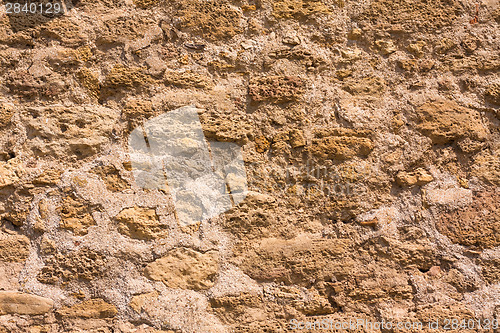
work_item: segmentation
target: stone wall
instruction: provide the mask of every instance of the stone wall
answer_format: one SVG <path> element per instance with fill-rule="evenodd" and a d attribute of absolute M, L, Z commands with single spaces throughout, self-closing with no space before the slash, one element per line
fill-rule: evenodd
<path fill-rule="evenodd" d="M 373 321 L 409 322 L 452 319 L 500 320 L 500 7 L 496 0 L 327 0 L 225 1 L 203 0 L 67 0 L 68 12 L 60 16 L 0 15 L 0 332 L 289 332 L 291 319 L 300 321 L 365 319 Z M 150 118 L 187 105 L 198 107 L 204 133 L 208 140 L 238 143 L 242 148 L 250 192 L 243 202 L 221 215 L 188 228 L 178 225 L 171 195 L 163 189 L 142 189 L 134 180 L 127 143 L 129 133 Z M 359 332 L 378 331 L 360 327 Z"/>

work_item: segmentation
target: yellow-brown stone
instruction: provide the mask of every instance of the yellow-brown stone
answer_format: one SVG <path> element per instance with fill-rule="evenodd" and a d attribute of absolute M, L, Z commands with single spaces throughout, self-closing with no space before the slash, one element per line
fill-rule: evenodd
<path fill-rule="evenodd" d="M 106 302 L 101 299 L 90 299 L 83 302 L 70 307 L 64 307 L 56 311 L 59 316 L 66 317 L 74 318 L 76 317 L 89 319 L 98 318 L 111 318 L 115 316 L 118 312 L 115 306 Z"/>
<path fill-rule="evenodd" d="M 0 261 L 17 262 L 26 260 L 29 254 L 30 248 L 30 240 L 25 236 L 18 235 L 20 236 L 7 236 L 6 238 L 0 239 Z"/>
<path fill-rule="evenodd" d="M 168 233 L 168 225 L 162 224 L 154 209 L 138 207 L 133 207 L 131 208 L 127 208 L 121 211 L 115 218 L 118 222 L 118 231 L 123 234 L 132 238 L 145 240 L 166 237 Z"/>
<path fill-rule="evenodd" d="M 168 254 L 157 260 L 151 263 L 146 267 L 144 272 L 145 276 L 152 280 L 161 281 L 169 288 L 174 288 L 198 290 L 210 289 L 215 284 L 215 279 L 219 269 L 218 265 L 219 255 L 217 251 L 200 252 L 189 248 L 177 248 L 168 252 Z"/>
<path fill-rule="evenodd" d="M 13 291 L 0 291 L 0 315 L 10 314 L 31 315 L 38 315 L 43 314 L 48 312 L 52 309 L 53 305 L 53 301 L 51 299 L 34 295 Z"/>

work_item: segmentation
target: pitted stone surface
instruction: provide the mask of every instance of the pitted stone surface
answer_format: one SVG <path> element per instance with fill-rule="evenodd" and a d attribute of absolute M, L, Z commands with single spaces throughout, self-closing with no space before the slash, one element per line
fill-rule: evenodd
<path fill-rule="evenodd" d="M 62 15 L 0 14 L 0 290 L 0 332 L 72 333 L 77 332 L 167 332 L 171 333 L 282 332 L 290 330 L 290 319 L 341 321 L 363 318 L 373 322 L 399 322 L 453 319 L 498 319 L 499 244 L 500 129 L 500 9 L 497 1 L 428 0 L 259 0 L 223 1 L 210 0 L 64 0 L 67 12 Z M 175 118 L 175 110 L 194 110 L 196 132 L 186 118 Z M 132 149 L 129 137 L 134 136 L 142 149 Z"/>

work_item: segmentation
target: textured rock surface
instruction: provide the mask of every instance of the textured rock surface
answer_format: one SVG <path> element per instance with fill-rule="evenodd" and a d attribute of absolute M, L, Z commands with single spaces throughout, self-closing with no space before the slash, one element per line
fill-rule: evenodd
<path fill-rule="evenodd" d="M 39 281 L 50 284 L 75 280 L 85 280 L 90 281 L 101 275 L 104 269 L 105 257 L 99 253 L 85 248 L 80 250 L 67 253 L 60 253 L 60 252 L 52 254 L 53 250 L 50 248 L 56 245 L 53 244 L 47 248 L 51 249 L 48 251 L 51 255 L 47 257 L 45 265 L 40 271 L 37 277 Z"/>
<path fill-rule="evenodd" d="M 53 305 L 53 301 L 50 299 L 34 295 L 27 294 L 19 292 L 9 291 L 0 291 L 0 315 L 9 314 L 34 315 L 38 315 L 46 313 L 52 309 Z"/>
<path fill-rule="evenodd" d="M 67 0 L 64 15 L 8 14 L 0 9 L 0 333 L 151 332 L 185 333 L 226 332 L 288 332 L 292 318 L 301 321 L 367 319 L 373 322 L 439 321 L 442 329 L 446 319 L 500 320 L 500 75 L 500 10 L 498 1 L 432 0 L 221 0 Z M 181 225 L 169 188 L 141 188 L 135 178 L 128 136 L 149 120 L 186 105 L 196 106 L 206 140 L 240 145 L 250 192 L 242 202 L 219 216 L 188 227 Z M 420 330 L 374 330 L 362 327 L 359 332 L 415 332 Z"/>
<path fill-rule="evenodd" d="M 484 248 L 494 248 L 500 245 L 500 198 L 498 193 L 494 192 L 479 192 L 473 198 L 473 203 L 469 206 L 465 208 L 455 210 L 443 215 L 437 225 L 439 231 L 450 238 L 454 242 L 473 247 Z M 482 220 L 489 221 L 485 224 L 481 223 Z"/>
<path fill-rule="evenodd" d="M 23 261 L 28 257 L 29 253 L 29 249 L 30 243 L 28 238 L 24 236 L 8 236 L 0 240 L 0 259 L 3 261 Z"/>
<path fill-rule="evenodd" d="M 145 269 L 145 276 L 152 280 L 161 281 L 167 286 L 171 288 L 192 289 L 194 290 L 207 289 L 213 286 L 218 269 L 218 253 L 215 251 L 210 251 L 203 253 L 187 248 L 180 248 L 169 251 L 167 255 L 149 264 Z"/>
<path fill-rule="evenodd" d="M 168 226 L 160 223 L 159 219 L 155 211 L 151 209 L 136 207 L 128 208 L 122 211 L 115 217 L 119 224 L 118 228 L 119 232 L 130 237 L 140 239 L 149 239 L 161 237 L 166 237 L 168 233 L 166 229 Z"/>
<path fill-rule="evenodd" d="M 482 122 L 478 112 L 461 107 L 454 102 L 446 101 L 439 101 L 437 102 L 430 102 L 423 105 L 416 109 L 420 122 L 418 126 L 420 131 L 431 138 L 432 142 L 438 144 L 443 144 L 463 138 L 470 138 L 474 140 L 485 140 L 487 136 L 486 129 L 482 126 Z"/>
<path fill-rule="evenodd" d="M 70 307 L 65 307 L 57 310 L 57 314 L 63 317 L 70 317 L 93 318 L 105 318 L 114 317 L 117 313 L 116 307 L 108 303 L 101 299 L 91 299 Z"/>
<path fill-rule="evenodd" d="M 63 199 L 60 207 L 61 217 L 60 228 L 65 229 L 71 230 L 74 234 L 79 235 L 85 235 L 88 231 L 89 227 L 96 224 L 95 221 L 91 215 L 92 211 L 90 207 L 80 200 L 72 196 L 68 196 Z M 43 215 L 43 212 L 40 213 Z"/>

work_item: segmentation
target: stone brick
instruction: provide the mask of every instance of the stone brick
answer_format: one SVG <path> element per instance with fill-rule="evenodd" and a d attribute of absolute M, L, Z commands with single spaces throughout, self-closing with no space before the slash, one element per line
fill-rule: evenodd
<path fill-rule="evenodd" d="M 53 305 L 53 301 L 51 299 L 34 295 L 24 293 L 15 291 L 0 291 L 0 315 L 10 314 L 31 315 L 39 315 L 44 314 L 48 312 L 52 309 Z"/>
<path fill-rule="evenodd" d="M 419 119 L 418 130 L 427 136 L 431 138 L 432 142 L 436 144 L 444 144 L 468 137 L 474 140 L 484 141 L 488 136 L 488 131 L 482 124 L 480 116 L 478 112 L 471 109 L 460 106 L 456 102 L 447 100 L 439 100 L 426 103 L 418 107 L 416 111 Z"/>
<path fill-rule="evenodd" d="M 369 136 L 371 131 L 365 130 L 354 130 L 343 128 L 336 128 L 338 129 L 326 130 L 319 130 L 315 132 L 312 144 L 308 149 L 314 154 L 322 158 L 343 160 L 352 158 L 356 156 L 367 156 L 373 149 L 373 143 Z"/>
<path fill-rule="evenodd" d="M 0 239 L 0 260 L 4 261 L 13 262 L 17 262 L 26 260 L 29 254 L 30 250 L 30 243 L 29 239 L 25 236 L 7 236 L 6 238 Z"/>
<path fill-rule="evenodd" d="M 242 15 L 225 1 L 198 1 L 189 0 L 181 3 L 177 11 L 176 15 L 179 19 L 177 26 L 180 30 L 185 30 L 193 34 L 200 35 L 209 40 L 216 40 L 230 38 L 242 32 L 240 20 Z"/>
<path fill-rule="evenodd" d="M 273 1 L 273 16 L 277 19 L 293 19 L 304 20 L 309 18 L 315 14 L 325 14 L 331 12 L 330 8 L 321 1 L 313 0 L 280 0 L 278 1 Z"/>
<path fill-rule="evenodd" d="M 102 178 L 105 184 L 107 189 L 112 192 L 119 192 L 124 190 L 130 187 L 128 183 L 120 175 L 119 170 L 115 167 L 111 165 L 104 165 L 98 166 L 93 168 L 92 171 Z"/>
<path fill-rule="evenodd" d="M 52 156 L 71 161 L 84 159 L 95 154 L 106 144 L 110 142 L 110 138 L 119 116 L 117 112 L 110 109 L 88 105 L 87 106 L 67 107 L 59 106 L 30 108 L 23 113 L 23 120 L 33 135 L 26 142 L 26 147 L 38 156 Z"/>
<path fill-rule="evenodd" d="M 275 103 L 282 103 L 296 101 L 303 93 L 303 82 L 299 77 L 281 76 L 267 76 L 263 77 L 255 78 L 250 81 L 249 88 L 249 94 L 254 102 L 269 101 Z"/>
<path fill-rule="evenodd" d="M 83 302 L 70 307 L 64 307 L 56 311 L 59 316 L 72 318 L 76 317 L 89 319 L 94 318 L 111 318 L 115 316 L 118 312 L 115 306 L 106 302 L 101 299 L 90 299 Z"/>
<path fill-rule="evenodd" d="M 415 170 L 410 172 L 400 171 L 396 176 L 396 181 L 399 185 L 404 186 L 412 186 L 416 185 L 420 186 L 428 183 L 432 181 L 433 179 L 432 175 L 424 169 L 419 168 Z"/>
<path fill-rule="evenodd" d="M 460 208 L 448 213 L 443 213 L 436 225 L 438 231 L 447 236 L 452 242 L 478 249 L 486 249 L 493 248 L 500 245 L 500 197 L 498 193 L 492 192 L 478 192 L 473 199 L 473 203 L 468 207 Z"/>
<path fill-rule="evenodd" d="M 103 275 L 105 271 L 106 257 L 100 253 L 87 248 L 84 248 L 66 253 L 58 252 L 50 255 L 44 259 L 45 265 L 36 277 L 41 282 L 49 284 L 65 283 L 77 280 L 90 281 Z"/>
<path fill-rule="evenodd" d="M 72 195 L 62 198 L 61 207 L 60 205 L 59 209 L 61 216 L 60 228 L 70 230 L 76 235 L 80 235 L 79 236 L 87 234 L 88 228 L 96 224 L 96 223 L 91 214 L 92 210 L 88 203 Z"/>
<path fill-rule="evenodd" d="M 169 288 L 176 288 L 198 290 L 210 289 L 215 284 L 215 279 L 219 269 L 218 264 L 218 251 L 199 252 L 189 248 L 177 248 L 172 250 L 166 255 L 159 259 L 151 263 L 146 267 L 144 272 L 145 276 L 152 280 L 161 281 Z"/>
<path fill-rule="evenodd" d="M 143 208 L 139 207 L 133 207 L 131 208 L 127 208 L 121 211 L 115 218 L 118 222 L 118 230 L 119 232 L 132 238 L 146 240 L 166 237 L 168 233 L 168 226 L 160 222 L 159 218 L 154 209 Z"/>

